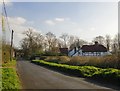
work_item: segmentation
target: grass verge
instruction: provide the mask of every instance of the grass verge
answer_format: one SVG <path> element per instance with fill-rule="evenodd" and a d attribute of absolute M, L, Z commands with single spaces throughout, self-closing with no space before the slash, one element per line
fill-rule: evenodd
<path fill-rule="evenodd" d="M 19 78 L 16 71 L 16 66 L 15 68 L 16 64 L 16 61 L 14 60 L 12 61 L 11 61 L 8 63 L 3 64 L 1 69 L 0 69 L 2 72 L 2 90 L 4 91 L 8 90 L 6 91 L 13 91 L 13 90 L 17 91 L 22 88 L 21 87 L 21 86 Z"/>
<path fill-rule="evenodd" d="M 11 91 L 13 90 L 18 91 L 16 90 L 20 89 L 20 83 L 17 73 L 16 75 L 16 70 L 12 68 L 2 68 L 2 89 L 5 90 L 10 90 L 8 91 L 12 90 Z"/>
<path fill-rule="evenodd" d="M 47 62 L 43 60 L 33 60 L 32 62 L 37 64 L 40 65 L 52 68 L 56 70 L 61 71 L 67 73 L 71 75 L 73 75 L 81 77 L 90 78 L 104 81 L 111 82 L 115 84 L 120 86 L 120 70 L 111 68 L 108 68 L 104 69 L 92 66 L 74 66 L 63 64 L 59 64 L 55 63 Z"/>
<path fill-rule="evenodd" d="M 16 60 L 11 60 L 13 61 L 10 61 L 7 63 L 2 64 L 2 67 L 15 67 L 16 65 Z"/>

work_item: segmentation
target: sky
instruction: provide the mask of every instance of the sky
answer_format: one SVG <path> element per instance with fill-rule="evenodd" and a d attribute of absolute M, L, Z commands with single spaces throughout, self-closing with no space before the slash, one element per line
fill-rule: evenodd
<path fill-rule="evenodd" d="M 52 32 L 58 37 L 63 33 L 68 33 L 69 35 L 73 35 L 77 36 L 82 39 L 90 42 L 91 41 L 92 41 L 94 37 L 99 36 L 99 35 L 104 36 L 107 34 L 111 35 L 112 37 L 119 32 L 118 31 L 118 3 L 116 2 L 14 2 L 7 4 L 6 2 L 6 8 L 8 16 L 8 20 L 10 24 L 11 29 L 15 30 L 14 31 L 14 44 L 15 46 L 19 46 L 20 40 L 24 38 L 24 36 L 22 33 L 30 28 L 39 33 L 45 34 L 48 32 Z M 10 33 L 7 33 L 7 35 L 8 37 Z"/>

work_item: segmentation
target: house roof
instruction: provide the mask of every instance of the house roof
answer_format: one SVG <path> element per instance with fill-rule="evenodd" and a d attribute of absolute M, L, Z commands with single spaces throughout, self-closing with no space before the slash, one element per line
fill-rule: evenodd
<path fill-rule="evenodd" d="M 82 49 L 83 52 L 107 52 L 107 48 L 102 45 L 98 44 L 94 44 L 96 45 L 83 45 L 81 49 Z"/>
<path fill-rule="evenodd" d="M 59 48 L 60 52 L 66 54 L 68 54 L 68 48 Z"/>

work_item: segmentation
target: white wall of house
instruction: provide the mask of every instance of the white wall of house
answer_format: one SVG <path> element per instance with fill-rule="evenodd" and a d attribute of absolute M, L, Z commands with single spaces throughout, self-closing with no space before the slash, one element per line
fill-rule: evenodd
<path fill-rule="evenodd" d="M 74 54 L 75 51 L 74 51 L 74 49 L 68 53 L 69 56 L 105 56 L 105 55 L 111 55 L 111 53 L 110 52 L 86 52 L 86 53 L 83 53 L 82 50 L 77 51 L 76 53 Z M 74 55 L 73 54 L 74 54 Z"/>
<path fill-rule="evenodd" d="M 74 54 L 74 53 L 74 49 L 67 54 L 70 56 Z"/>

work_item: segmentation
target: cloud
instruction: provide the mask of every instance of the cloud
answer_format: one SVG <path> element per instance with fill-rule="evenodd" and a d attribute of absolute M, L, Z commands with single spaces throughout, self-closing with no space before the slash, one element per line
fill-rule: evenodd
<path fill-rule="evenodd" d="M 91 27 L 90 29 L 91 31 L 95 31 L 97 29 L 95 27 Z"/>
<path fill-rule="evenodd" d="M 35 32 L 40 33 L 42 33 L 33 27 L 28 24 L 32 22 L 30 21 L 29 21 L 22 17 L 8 17 L 8 19 L 10 26 L 11 29 L 14 30 L 14 45 L 17 47 L 21 47 L 19 45 L 20 41 L 26 36 L 22 33 L 25 31 L 29 29 L 29 28 L 33 30 Z M 6 30 L 7 38 L 8 41 L 10 41 L 10 31 L 8 30 Z M 5 22 L 5 24 L 6 24 L 6 23 Z M 6 28 L 7 28 L 7 27 L 6 26 Z"/>
<path fill-rule="evenodd" d="M 44 30 L 45 31 L 47 32 L 50 31 L 56 34 L 56 36 L 59 36 L 63 33 L 67 33 L 71 35 L 71 34 L 79 36 L 79 33 L 80 35 L 83 30 L 81 26 L 80 27 L 80 23 L 79 25 L 78 23 L 73 21 L 69 18 L 55 18 L 51 21 L 54 21 L 55 25 L 56 26 L 51 26 L 53 27 L 45 25 L 46 26 Z"/>
<path fill-rule="evenodd" d="M 26 19 L 25 19 L 21 17 L 11 17 L 13 18 L 9 17 L 8 18 L 8 22 L 9 20 L 11 24 L 20 25 L 22 25 L 26 23 Z"/>
<path fill-rule="evenodd" d="M 28 24 L 32 24 L 31 23 L 31 21 L 29 21 L 22 17 L 8 17 L 8 20 L 10 24 L 11 28 L 13 28 L 15 32 L 16 31 L 18 33 L 22 33 L 30 28 L 31 29 L 35 32 L 38 32 L 37 29 L 36 29 L 33 27 Z M 32 22 L 33 25 L 35 23 L 33 22 Z"/>
<path fill-rule="evenodd" d="M 56 25 L 57 24 L 62 23 L 71 19 L 67 18 L 53 18 L 55 19 L 47 20 L 45 22 L 46 24 L 52 26 Z"/>
<path fill-rule="evenodd" d="M 46 20 L 45 23 L 49 25 L 55 25 L 55 22 L 51 20 Z"/>
<path fill-rule="evenodd" d="M 62 22 L 66 20 L 63 18 L 55 18 L 55 21 L 60 22 Z"/>
<path fill-rule="evenodd" d="M 10 6 L 12 6 L 12 1 L 10 0 L 4 0 L 5 5 Z M 0 0 L 0 7 L 3 3 L 3 0 Z"/>
<path fill-rule="evenodd" d="M 25 19 L 26 18 L 20 17 L 8 17 L 8 19 L 10 26 L 15 32 L 16 33 L 21 33 L 27 29 L 27 25 L 26 27 L 27 23 L 28 22 L 30 22 Z"/>
<path fill-rule="evenodd" d="M 10 0 L 4 0 L 5 4 L 6 3 L 8 3 L 12 1 Z M 0 0 L 2 3 L 3 1 L 3 0 Z"/>

